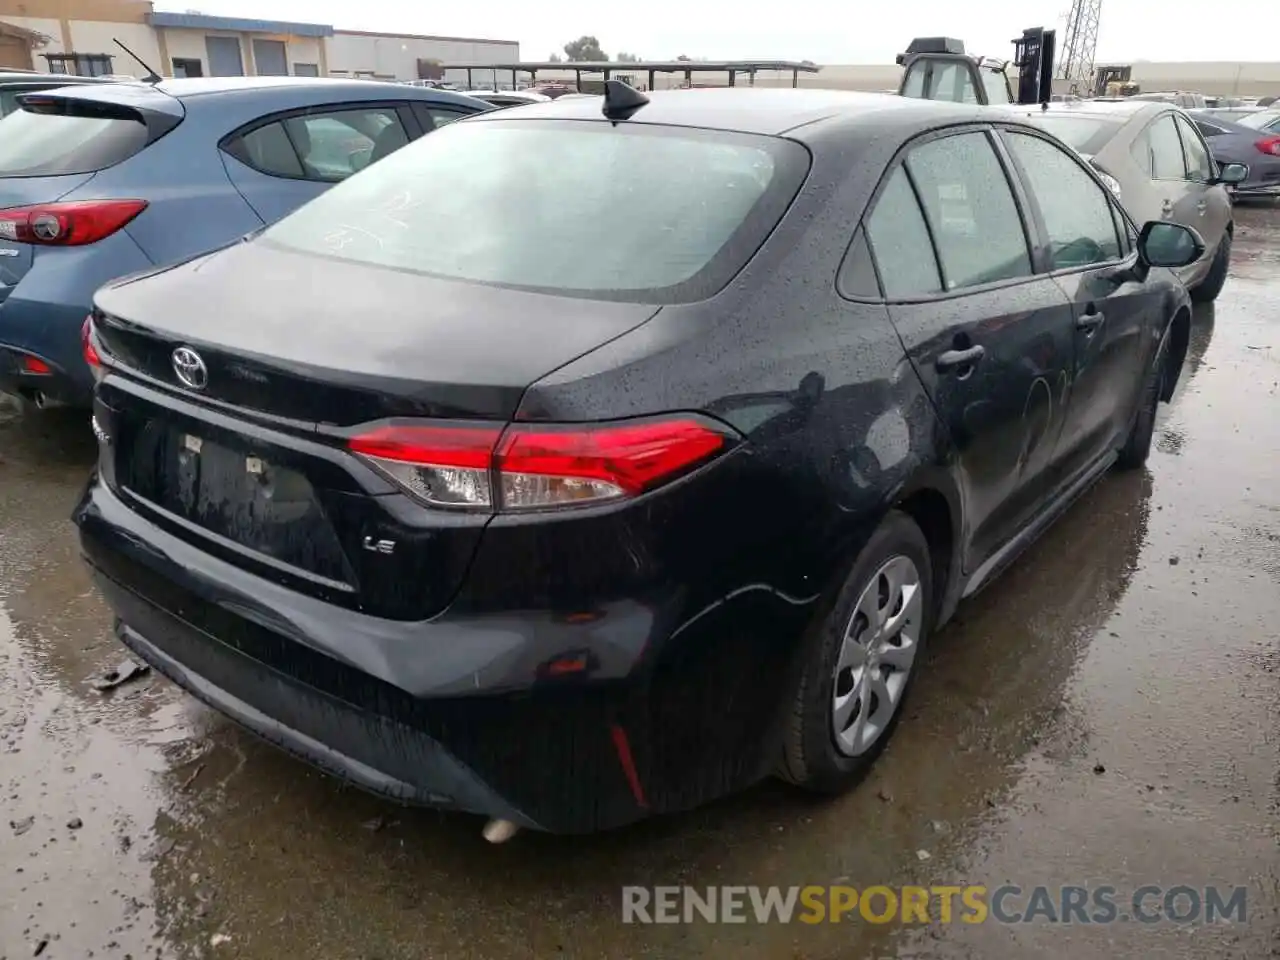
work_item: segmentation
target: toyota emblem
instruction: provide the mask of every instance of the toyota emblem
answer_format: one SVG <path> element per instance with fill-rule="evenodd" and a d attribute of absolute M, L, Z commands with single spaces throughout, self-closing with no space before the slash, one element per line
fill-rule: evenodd
<path fill-rule="evenodd" d="M 186 386 L 195 390 L 203 390 L 208 384 L 208 370 L 205 363 L 198 353 L 192 349 L 184 346 L 174 350 L 172 356 L 172 366 L 179 381 Z"/>

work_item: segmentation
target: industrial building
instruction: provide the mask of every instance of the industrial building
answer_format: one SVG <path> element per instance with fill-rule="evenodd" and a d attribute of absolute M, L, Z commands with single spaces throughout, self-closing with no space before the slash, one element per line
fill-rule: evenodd
<path fill-rule="evenodd" d="M 194 76 L 277 75 L 358 77 L 405 80 L 437 76 L 440 62 L 462 60 L 510 61 L 520 59 L 516 41 L 338 30 L 333 25 L 285 22 L 157 11 L 149 0 L 0 0 L 0 68 L 30 69 L 85 75 L 143 75 L 144 70 L 115 44 L 117 39 L 164 76 Z"/>

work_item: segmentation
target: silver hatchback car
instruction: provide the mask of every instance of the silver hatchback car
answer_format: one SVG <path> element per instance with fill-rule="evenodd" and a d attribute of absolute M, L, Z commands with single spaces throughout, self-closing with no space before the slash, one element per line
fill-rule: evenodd
<path fill-rule="evenodd" d="M 1088 158 L 1101 174 L 1136 223 L 1165 219 L 1195 228 L 1205 241 L 1205 254 L 1198 261 L 1176 272 L 1198 303 L 1212 301 L 1220 294 L 1228 273 L 1234 227 L 1231 198 L 1226 187 L 1246 180 L 1248 168 L 1240 164 L 1217 165 L 1197 127 L 1181 109 L 1168 103 L 1130 99 L 1118 101 L 1081 101 L 1013 108 Z"/>

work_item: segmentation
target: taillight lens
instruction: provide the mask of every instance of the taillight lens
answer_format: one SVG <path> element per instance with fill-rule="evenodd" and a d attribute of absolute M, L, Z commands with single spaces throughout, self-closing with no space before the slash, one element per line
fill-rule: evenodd
<path fill-rule="evenodd" d="M 0 209 L 0 239 L 45 246 L 80 246 L 95 243 L 116 232 L 140 214 L 148 206 L 145 200 L 124 199 L 79 201 Z"/>
<path fill-rule="evenodd" d="M 1280 136 L 1276 136 L 1263 139 L 1256 142 L 1255 145 L 1256 149 L 1265 154 L 1272 156 L 1280 156 Z"/>
<path fill-rule="evenodd" d="M 88 315 L 82 325 L 81 336 L 83 358 L 97 380 L 103 367 L 101 357 L 96 347 L 94 336 L 92 315 Z"/>
<path fill-rule="evenodd" d="M 729 428 L 697 416 L 678 417 L 606 424 L 478 426 L 395 424 L 378 427 L 349 440 L 349 447 L 418 499 L 435 506 L 510 511 L 526 511 L 597 503 L 633 497 L 667 483 L 731 448 L 738 438 Z"/>

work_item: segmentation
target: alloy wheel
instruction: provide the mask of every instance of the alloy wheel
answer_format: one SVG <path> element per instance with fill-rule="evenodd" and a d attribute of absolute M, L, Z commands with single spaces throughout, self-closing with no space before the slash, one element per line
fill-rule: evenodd
<path fill-rule="evenodd" d="M 831 715 L 833 736 L 840 753 L 855 758 L 870 750 L 888 727 L 901 702 L 919 646 L 920 632 L 923 622 L 923 597 L 919 571 L 912 559 L 899 555 L 887 560 L 869 580 L 846 627 L 835 669 Z"/>

